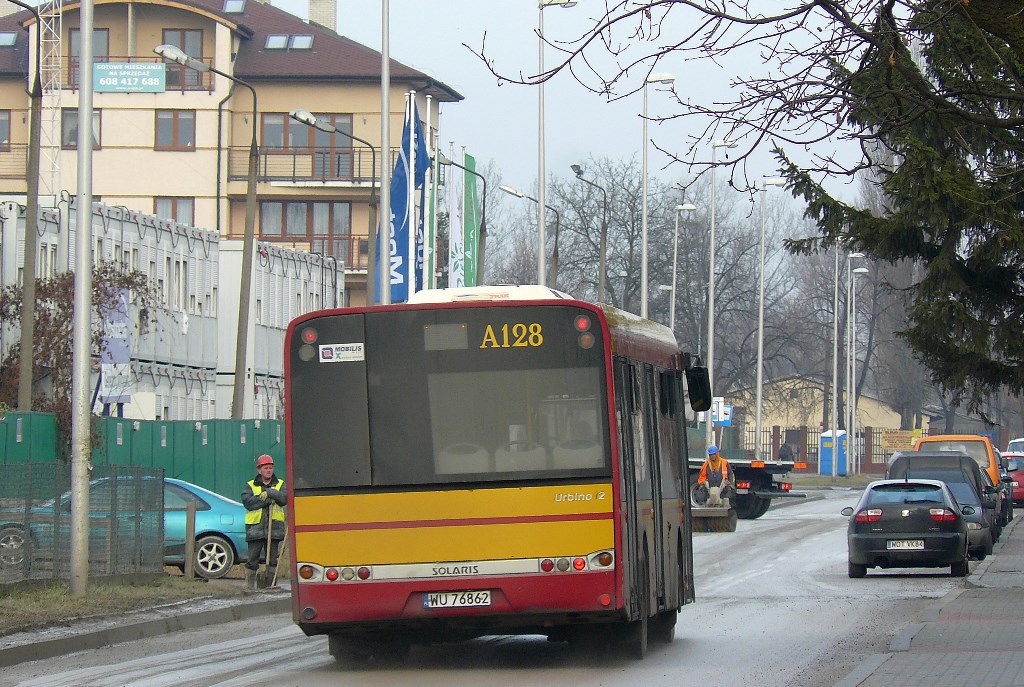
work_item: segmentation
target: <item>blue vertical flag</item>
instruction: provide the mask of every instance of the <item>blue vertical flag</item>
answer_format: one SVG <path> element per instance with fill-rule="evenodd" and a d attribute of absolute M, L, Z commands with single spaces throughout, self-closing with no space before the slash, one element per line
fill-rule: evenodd
<path fill-rule="evenodd" d="M 415 209 L 409 203 L 412 189 L 424 189 L 426 172 L 431 164 L 424 139 L 417 107 L 413 101 L 411 108 L 407 106 L 401 146 L 392 177 L 390 186 L 391 214 L 389 225 L 389 267 L 391 294 L 390 303 L 405 302 L 418 287 L 422 288 L 423 281 L 422 212 L 423 196 L 421 191 L 421 212 L 415 225 L 413 221 Z M 409 245 L 409 232 L 414 225 L 416 234 L 416 263 L 410 273 L 410 261 L 407 249 Z M 410 162 L 413 157 L 413 146 L 415 146 L 415 172 L 411 180 L 409 172 Z M 381 267 L 381 256 L 377 257 L 377 275 L 385 274 Z M 375 299 L 379 301 L 380 281 L 374 284 Z M 411 291 L 409 283 L 415 279 Z"/>

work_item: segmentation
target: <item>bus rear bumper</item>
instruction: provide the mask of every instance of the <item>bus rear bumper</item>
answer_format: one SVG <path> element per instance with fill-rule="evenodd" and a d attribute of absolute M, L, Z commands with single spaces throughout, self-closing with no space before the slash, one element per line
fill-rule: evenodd
<path fill-rule="evenodd" d="M 293 600 L 294 619 L 306 635 L 330 634 L 364 637 L 375 632 L 402 633 L 418 637 L 418 641 L 446 641 L 488 634 L 546 633 L 551 628 L 568 625 L 615 622 L 624 618 L 616 588 L 614 571 L 572 573 L 568 572 L 507 578 L 452 578 L 398 582 L 297 583 Z M 447 592 L 468 592 L 490 591 L 490 603 L 485 606 L 430 608 L 427 601 L 429 595 Z"/>

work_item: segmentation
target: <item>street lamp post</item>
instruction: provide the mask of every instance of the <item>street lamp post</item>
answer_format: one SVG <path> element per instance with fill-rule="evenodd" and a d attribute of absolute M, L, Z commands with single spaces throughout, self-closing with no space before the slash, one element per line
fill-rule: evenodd
<path fill-rule="evenodd" d="M 784 184 L 784 180 L 775 178 L 766 178 L 763 182 L 760 201 L 760 242 L 759 275 L 758 323 L 757 340 L 757 362 L 755 390 L 756 396 L 755 427 L 755 459 L 762 459 L 762 428 L 763 366 L 764 314 L 765 288 L 764 284 L 765 262 L 765 213 L 766 191 L 769 186 L 780 186 Z"/>
<path fill-rule="evenodd" d="M 645 80 L 643 88 L 643 104 L 642 123 L 643 135 L 642 158 L 642 186 L 641 259 L 641 317 L 647 318 L 648 314 L 648 202 L 647 196 L 648 180 L 648 135 L 647 131 L 648 117 L 648 84 L 655 83 L 669 84 L 675 81 L 675 77 L 667 73 L 651 73 Z"/>
<path fill-rule="evenodd" d="M 371 153 L 371 184 L 369 206 L 369 217 L 368 238 L 369 252 L 367 270 L 367 285 L 368 303 L 372 296 L 370 289 L 376 282 L 376 248 L 378 241 L 376 234 L 377 230 L 376 214 L 377 204 L 376 190 L 377 170 L 376 148 L 367 141 L 341 129 L 332 123 L 316 117 L 308 110 L 296 109 L 289 112 L 290 118 L 326 133 L 338 133 L 367 147 Z"/>
<path fill-rule="evenodd" d="M 677 205 L 675 208 L 675 224 L 673 248 L 672 276 L 671 285 L 670 322 L 669 327 L 674 331 L 677 285 L 678 242 L 680 213 L 684 211 L 696 211 L 696 206 L 689 203 Z"/>
<path fill-rule="evenodd" d="M 483 187 L 481 217 L 481 223 L 479 235 L 479 246 L 477 260 L 478 264 L 477 277 L 477 281 L 478 285 L 484 283 L 484 277 L 487 233 L 486 220 L 487 182 L 486 178 L 481 174 L 462 165 L 450 159 L 438 150 L 437 155 L 439 164 L 444 165 L 454 166 L 472 174 L 479 178 L 483 183 Z"/>
<path fill-rule="evenodd" d="M 545 133 L 544 91 L 545 86 L 544 67 L 544 8 L 552 6 L 570 8 L 577 4 L 577 0 L 539 0 L 538 7 L 538 77 L 540 81 L 538 87 L 538 197 L 536 201 L 538 205 L 538 281 L 539 285 L 545 285 L 546 265 L 545 254 L 546 246 L 545 210 L 546 206 Z"/>
<path fill-rule="evenodd" d="M 597 301 L 601 303 L 605 302 L 607 259 L 607 217 L 608 205 L 607 192 L 605 188 L 593 181 L 586 179 L 582 176 L 584 172 L 583 166 L 577 163 L 570 166 L 578 180 L 601 191 L 603 200 L 601 204 L 603 208 L 599 248 L 599 269 Z"/>
<path fill-rule="evenodd" d="M 38 247 L 37 225 L 40 165 L 41 107 L 43 92 L 41 84 L 41 18 L 36 8 L 18 0 L 10 0 L 15 4 L 32 12 L 35 18 L 35 71 L 30 92 L 30 125 L 26 177 L 26 212 L 23 265 L 22 308 L 21 317 L 18 400 L 18 410 L 24 412 L 31 411 L 34 358 L 34 333 L 36 262 Z"/>
<path fill-rule="evenodd" d="M 557 289 L 557 254 L 558 238 L 560 223 L 560 216 L 556 208 L 546 204 L 545 208 L 553 213 L 555 218 L 555 226 L 553 259 L 552 264 L 552 287 Z M 499 190 L 503 191 L 513 196 L 520 198 L 529 200 L 539 205 L 539 200 L 513 188 L 505 185 L 500 185 Z M 542 286 L 547 282 L 541 281 Z"/>
<path fill-rule="evenodd" d="M 851 438 L 850 463 L 855 474 L 859 472 L 858 452 L 856 427 L 857 423 L 856 408 L 857 402 L 856 371 L 856 295 L 857 277 L 868 273 L 868 269 L 864 267 L 850 269 L 848 264 L 848 298 L 850 302 L 848 324 L 849 335 L 848 353 L 849 361 L 847 386 L 848 390 L 847 408 L 849 415 L 848 429 Z M 852 253 L 848 256 L 848 260 L 863 257 L 862 253 Z"/>
<path fill-rule="evenodd" d="M 715 251 L 716 188 L 716 157 L 717 149 L 721 147 L 734 148 L 738 146 L 737 142 L 729 140 L 721 140 L 712 142 L 711 173 L 711 199 L 710 222 L 709 251 L 708 315 L 707 333 L 708 337 L 707 356 L 707 365 L 709 376 L 709 386 L 714 397 L 714 324 L 715 282 L 715 269 L 714 265 Z M 707 411 L 706 436 L 706 445 L 712 445 L 714 436 L 711 411 Z"/>
<path fill-rule="evenodd" d="M 256 91 L 252 85 L 189 56 L 176 46 L 164 44 L 156 47 L 154 52 L 164 58 L 198 72 L 211 72 L 249 89 L 253 100 L 251 140 L 248 167 L 242 262 L 241 270 L 232 408 L 232 419 L 242 419 L 244 412 L 248 332 L 252 279 L 252 270 L 255 236 L 256 188 L 259 153 L 257 133 L 257 118 L 258 108 Z"/>

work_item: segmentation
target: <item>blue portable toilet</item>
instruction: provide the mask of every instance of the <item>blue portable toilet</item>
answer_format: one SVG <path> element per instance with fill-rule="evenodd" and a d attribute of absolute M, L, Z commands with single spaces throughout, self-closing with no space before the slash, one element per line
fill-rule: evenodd
<path fill-rule="evenodd" d="M 846 430 L 840 430 L 836 433 L 838 446 L 837 451 L 833 451 L 833 432 L 829 430 L 822 433 L 820 437 L 819 452 L 819 475 L 833 476 L 833 456 L 837 454 L 835 476 L 847 476 L 847 434 Z"/>

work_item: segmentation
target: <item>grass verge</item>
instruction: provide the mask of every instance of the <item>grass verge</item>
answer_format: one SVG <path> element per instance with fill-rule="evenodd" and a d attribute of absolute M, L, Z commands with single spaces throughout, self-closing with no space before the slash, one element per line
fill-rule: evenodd
<path fill-rule="evenodd" d="M 148 577 L 144 580 L 118 583 L 103 583 L 90 578 L 87 588 L 87 593 L 79 597 L 72 597 L 67 583 L 59 583 L 42 585 L 10 585 L 6 588 L 0 586 L 0 636 L 58 626 L 67 625 L 79 620 L 105 617 L 158 606 L 192 600 L 240 596 L 244 594 L 242 582 L 236 579 L 208 580 L 197 579 L 189 580 L 180 575 L 167 574 Z"/>

